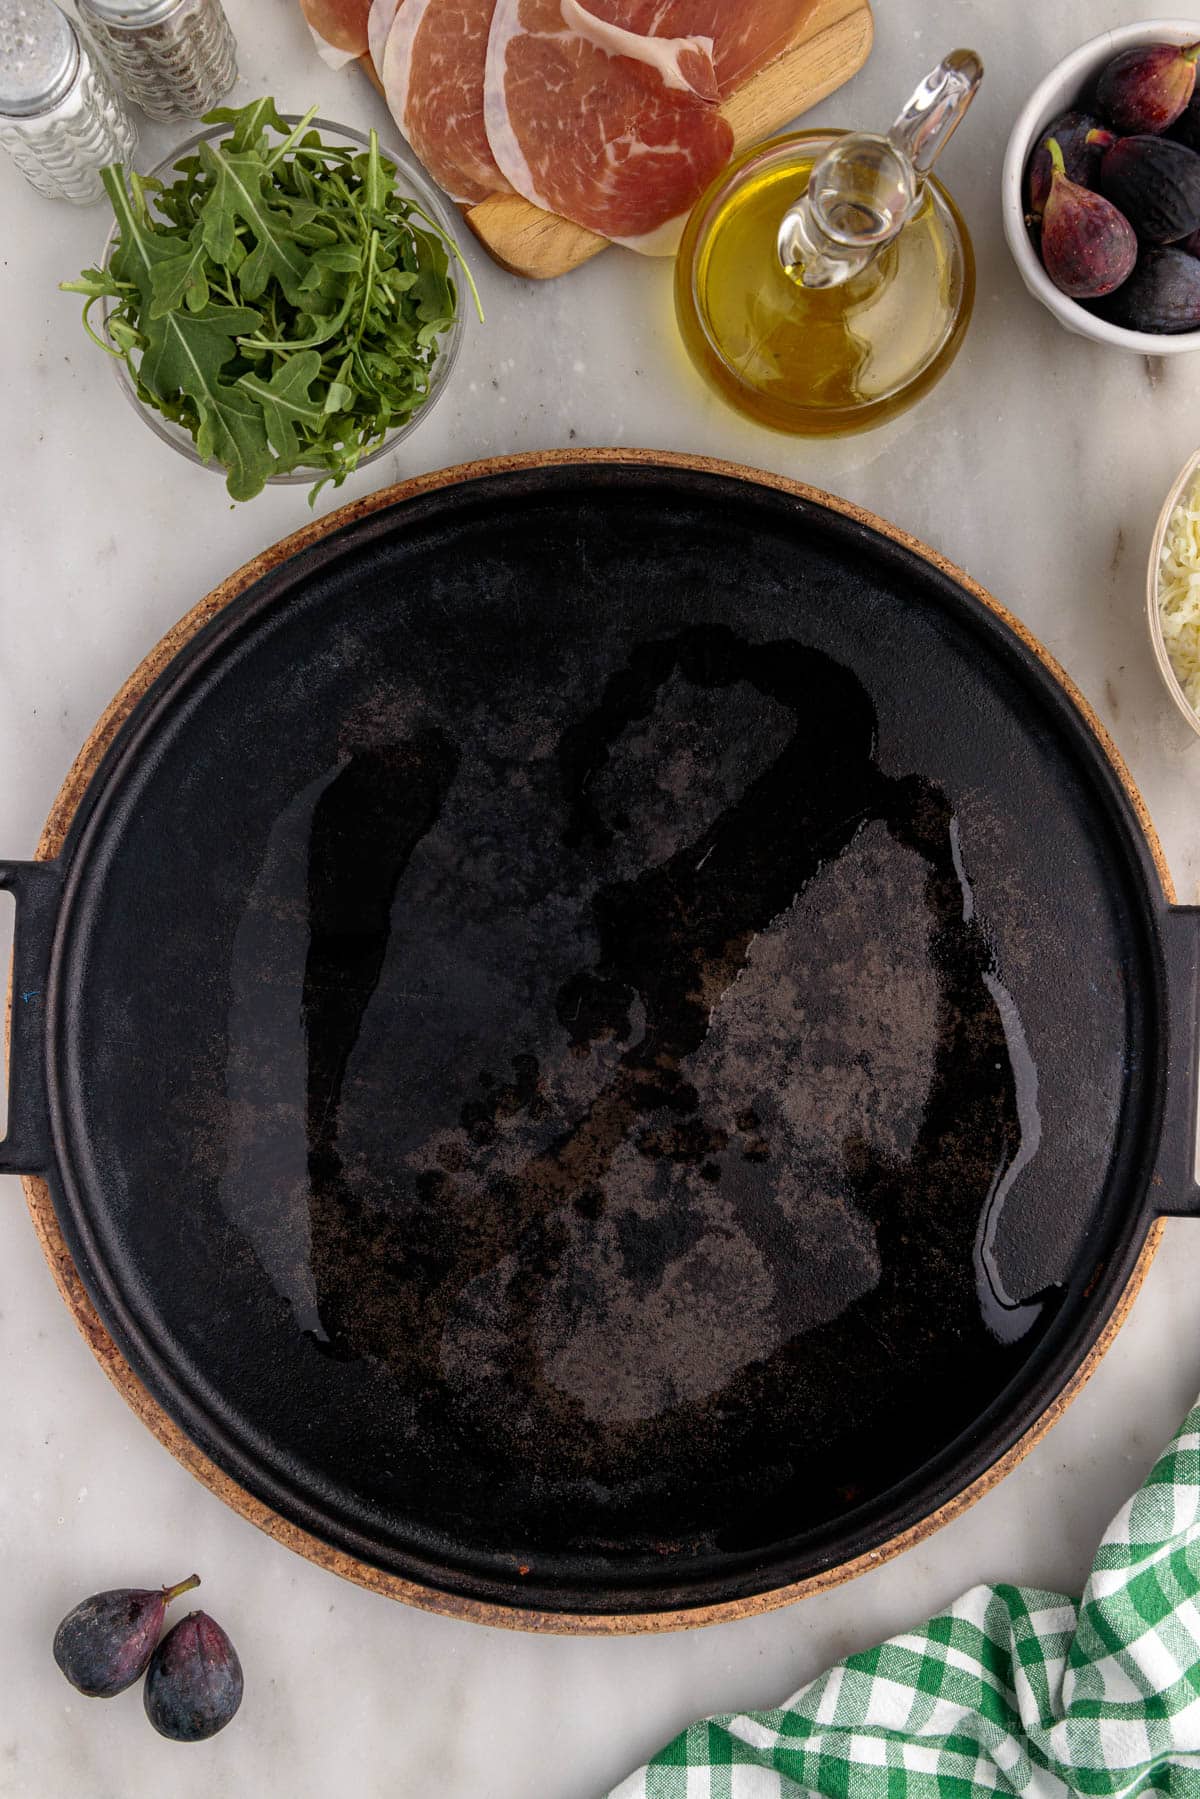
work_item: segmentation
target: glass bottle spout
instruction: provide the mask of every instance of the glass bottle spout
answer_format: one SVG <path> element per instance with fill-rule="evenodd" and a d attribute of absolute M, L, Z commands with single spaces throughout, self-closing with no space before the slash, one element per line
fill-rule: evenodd
<path fill-rule="evenodd" d="M 920 202 L 925 177 L 967 110 L 983 77 L 983 64 L 974 51 L 957 49 L 923 79 L 885 136 L 858 132 L 839 138 L 812 170 L 807 190 L 785 214 L 778 231 L 777 248 L 784 271 L 800 285 L 810 288 L 836 287 L 861 271 L 904 227 Z"/>

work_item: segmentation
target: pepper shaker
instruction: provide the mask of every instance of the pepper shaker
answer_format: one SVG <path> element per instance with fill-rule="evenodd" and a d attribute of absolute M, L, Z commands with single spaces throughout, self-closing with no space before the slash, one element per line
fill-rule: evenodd
<path fill-rule="evenodd" d="M 214 106 L 231 90 L 237 78 L 236 44 L 220 0 L 77 0 L 80 14 L 125 94 L 154 119 L 200 116 Z"/>
<path fill-rule="evenodd" d="M 103 189 L 99 171 L 105 164 L 129 160 L 136 145 L 136 132 L 105 72 L 92 57 L 68 17 L 50 0 L 0 0 L 0 142 L 33 187 L 47 196 L 87 204 L 101 197 Z"/>

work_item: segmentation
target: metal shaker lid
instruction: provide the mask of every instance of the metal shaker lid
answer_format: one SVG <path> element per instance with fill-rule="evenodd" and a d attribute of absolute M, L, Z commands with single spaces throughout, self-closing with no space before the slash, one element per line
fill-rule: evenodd
<path fill-rule="evenodd" d="M 79 66 L 79 42 L 69 18 L 50 0 L 0 0 L 0 116 L 29 117 L 49 110 L 68 92 Z"/>
<path fill-rule="evenodd" d="M 177 9 L 183 0 L 83 0 L 83 9 L 109 25 L 121 28 L 135 29 L 157 23 Z"/>

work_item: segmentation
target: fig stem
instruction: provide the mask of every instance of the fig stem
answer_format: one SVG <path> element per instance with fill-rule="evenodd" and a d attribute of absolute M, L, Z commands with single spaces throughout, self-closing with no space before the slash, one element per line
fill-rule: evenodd
<path fill-rule="evenodd" d="M 1056 174 L 1065 176 L 1065 163 L 1061 148 L 1057 140 L 1051 136 L 1046 143 L 1046 147 L 1051 160 L 1052 168 Z"/>
<path fill-rule="evenodd" d="M 194 1573 L 183 1581 L 170 1588 L 163 1588 L 164 1603 L 168 1603 L 181 1594 L 195 1588 L 201 1584 L 199 1576 Z"/>

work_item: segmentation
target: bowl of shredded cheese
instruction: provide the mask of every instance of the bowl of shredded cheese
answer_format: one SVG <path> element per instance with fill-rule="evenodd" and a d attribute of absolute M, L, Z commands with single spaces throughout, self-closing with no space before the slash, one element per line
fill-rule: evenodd
<path fill-rule="evenodd" d="M 1175 703 L 1193 729 L 1200 735 L 1200 450 L 1191 457 L 1175 481 L 1160 514 L 1154 536 L 1147 581 L 1147 604 L 1151 637 L 1159 667 Z"/>

